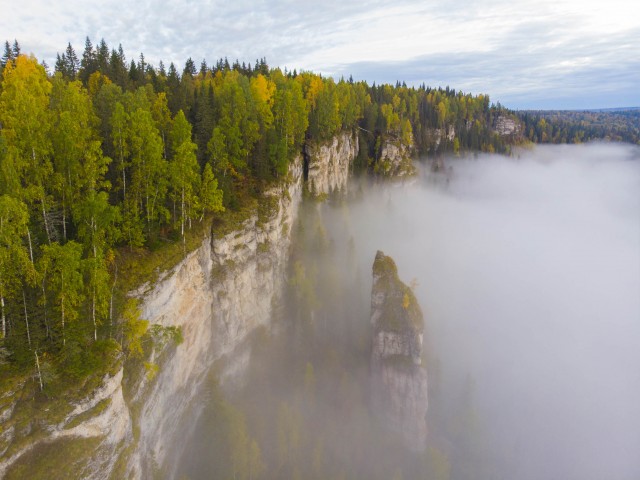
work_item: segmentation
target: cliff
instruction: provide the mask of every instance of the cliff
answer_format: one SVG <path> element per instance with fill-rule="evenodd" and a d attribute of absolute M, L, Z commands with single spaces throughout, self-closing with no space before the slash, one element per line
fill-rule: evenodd
<path fill-rule="evenodd" d="M 454 140 L 456 136 L 456 128 L 451 124 L 442 128 L 427 128 L 424 133 L 425 141 L 428 151 L 430 154 L 438 153 L 442 144 L 451 144 Z M 467 122 L 467 130 L 471 129 L 471 122 Z"/>
<path fill-rule="evenodd" d="M 513 115 L 500 114 L 496 117 L 493 124 L 493 128 L 494 132 L 501 136 L 506 137 L 516 137 L 522 133 L 522 124 L 518 118 Z"/>
<path fill-rule="evenodd" d="M 358 153 L 359 149 L 359 143 L 358 136 L 350 132 L 343 132 L 328 142 L 314 142 L 305 146 L 304 154 L 306 175 L 309 191 L 314 195 L 327 194 L 334 190 L 339 190 L 345 188 L 348 180 L 351 163 Z"/>
<path fill-rule="evenodd" d="M 413 165 L 412 158 L 413 148 L 412 150 L 413 140 L 412 134 L 409 142 L 405 142 L 395 136 L 387 134 L 381 137 L 379 157 L 374 166 L 375 173 L 390 177 L 399 177 L 410 176 L 416 173 L 416 169 Z"/>
<path fill-rule="evenodd" d="M 240 378 L 251 357 L 247 339 L 258 326 L 268 325 L 283 289 L 290 242 L 290 231 L 297 213 L 303 186 L 303 160 L 299 158 L 291 164 L 287 182 L 266 191 L 257 210 L 232 231 L 218 236 L 212 234 L 203 238 L 201 244 L 170 271 L 164 272 L 154 284 L 145 284 L 129 294 L 140 299 L 141 316 L 151 324 L 181 328 L 183 341 L 178 347 L 170 342 L 155 349 L 148 360 L 161 366 L 154 378 L 121 368 L 104 378 L 102 385 L 53 424 L 42 426 L 43 433 L 34 438 L 29 431 L 10 428 L 0 430 L 0 455 L 5 455 L 8 446 L 21 442 L 24 446 L 12 448 L 0 462 L 0 478 L 8 474 L 16 475 L 16 463 L 39 460 L 38 449 L 57 445 L 61 439 L 81 440 L 73 474 L 82 479 L 127 478 L 150 478 L 159 467 L 168 478 L 173 478 L 176 460 L 181 454 L 181 440 L 193 429 L 200 407 L 197 401 L 203 380 L 215 363 L 221 382 Z M 305 149 L 309 168 L 309 181 L 317 193 L 324 193 L 346 186 L 350 166 L 358 151 L 357 137 L 345 132 L 333 140 Z M 3 398 L 0 402 L 0 418 L 11 417 L 14 403 Z M 61 443 L 58 452 L 65 456 Z"/>
<path fill-rule="evenodd" d="M 398 278 L 397 268 L 393 259 L 378 251 L 373 266 L 373 281 L 371 301 L 371 324 L 373 329 L 371 359 L 371 401 L 373 410 L 390 430 L 399 433 L 409 449 L 420 452 L 424 450 L 427 435 L 426 416 L 428 404 L 426 371 L 422 364 L 422 354 L 424 322 L 420 307 L 411 289 Z"/>
<path fill-rule="evenodd" d="M 169 466 L 168 473 L 181 453 L 177 439 L 193 426 L 193 416 L 197 416 L 197 407 L 191 404 L 198 394 L 202 381 L 214 362 L 223 359 L 220 376 L 232 376 L 238 374 L 249 361 L 248 351 L 234 353 L 254 329 L 269 322 L 273 304 L 277 303 L 281 291 L 290 239 L 290 230 L 297 211 L 302 185 L 301 162 L 299 158 L 291 167 L 289 185 L 275 188 L 265 194 L 262 215 L 256 214 L 245 220 L 241 228 L 219 238 L 209 237 L 204 239 L 200 248 L 193 252 L 160 282 L 147 292 L 136 292 L 142 298 L 143 318 L 164 326 L 181 326 L 184 341 L 164 363 L 152 386 L 148 388 L 142 383 L 138 388 L 137 397 L 143 399 L 139 423 L 140 433 L 139 445 L 130 463 L 133 474 L 144 478 L 154 465 Z"/>

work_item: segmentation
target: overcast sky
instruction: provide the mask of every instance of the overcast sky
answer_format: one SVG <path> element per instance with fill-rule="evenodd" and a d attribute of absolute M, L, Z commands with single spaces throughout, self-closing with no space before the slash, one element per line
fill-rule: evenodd
<path fill-rule="evenodd" d="M 342 75 L 379 83 L 403 80 L 412 85 L 448 86 L 471 93 L 488 93 L 492 99 L 512 108 L 601 108 L 640 105 L 640 2 L 633 0 L 400 0 L 392 1 L 306 0 L 175 0 L 101 1 L 0 0 L 0 39 L 18 39 L 24 50 L 53 65 L 57 51 L 62 51 L 69 41 L 81 55 L 87 34 L 95 45 L 103 37 L 112 48 L 121 43 L 129 60 L 143 52 L 150 63 L 174 61 L 181 68 L 189 56 L 199 64 L 204 57 L 211 63 L 220 56 L 249 61 L 265 56 L 270 65 L 311 70 L 338 77 Z"/>

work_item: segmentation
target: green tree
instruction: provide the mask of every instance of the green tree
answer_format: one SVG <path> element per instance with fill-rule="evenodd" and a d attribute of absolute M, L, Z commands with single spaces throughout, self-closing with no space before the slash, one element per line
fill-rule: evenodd
<path fill-rule="evenodd" d="M 85 261 L 86 283 L 86 295 L 90 300 L 91 315 L 94 331 L 94 340 L 97 340 L 97 327 L 109 316 L 110 282 L 110 276 L 108 270 L 108 260 L 111 256 L 110 249 L 120 235 L 116 223 L 120 220 L 119 209 L 109 204 L 107 193 L 103 191 L 99 192 L 92 190 L 81 202 L 74 213 L 74 217 L 78 225 L 78 238 L 83 241 L 88 257 Z"/>
<path fill-rule="evenodd" d="M 207 163 L 204 167 L 200 187 L 196 209 L 200 216 L 200 220 L 207 213 L 213 213 L 222 212 L 225 210 L 223 204 L 223 191 L 219 189 L 217 180 L 214 176 L 211 166 Z"/>
<path fill-rule="evenodd" d="M 22 202 L 5 194 L 0 197 L 0 313 L 2 324 L 2 338 L 7 337 L 7 317 L 6 310 L 8 301 L 15 299 L 21 289 L 23 279 L 32 284 L 35 279 L 35 270 L 22 240 L 27 232 L 28 224 L 28 211 L 26 205 Z"/>
<path fill-rule="evenodd" d="M 154 120 L 161 135 L 164 148 L 163 149 L 163 156 L 166 160 L 167 154 L 168 141 L 172 123 L 171 114 L 168 105 L 166 93 L 160 92 L 156 96 L 151 109 Z"/>
<path fill-rule="evenodd" d="M 85 86 L 88 84 L 89 77 L 99 69 L 96 52 L 93 47 L 92 43 L 88 36 L 87 36 L 85 40 L 85 47 L 80 64 L 80 70 L 78 76 L 79 78 Z"/>
<path fill-rule="evenodd" d="M 226 140 L 225 136 L 220 127 L 215 127 L 207 146 L 207 150 L 209 154 L 209 161 L 216 175 L 221 175 L 225 177 L 229 169 L 232 168 L 227 151 Z"/>
<path fill-rule="evenodd" d="M 224 137 L 227 152 L 230 163 L 238 173 L 246 174 L 247 161 L 255 143 L 259 137 L 259 125 L 248 79 L 235 71 L 225 73 L 219 86 L 215 91 L 215 95 L 218 100 L 218 116 L 217 125 Z"/>
<path fill-rule="evenodd" d="M 79 81 L 66 83 L 59 74 L 54 78 L 51 98 L 51 108 L 53 120 L 52 138 L 54 157 L 54 191 L 58 194 L 62 208 L 62 216 L 63 238 L 67 238 L 67 221 L 71 207 L 79 203 L 88 190 L 92 191 L 104 185 L 104 178 L 109 160 L 103 156 L 96 128 L 98 120 L 93 111 L 93 105 L 88 94 Z"/>
<path fill-rule="evenodd" d="M 132 357 L 137 358 L 141 358 L 144 353 L 142 343 L 142 339 L 148 330 L 149 322 L 141 318 L 141 311 L 139 307 L 138 300 L 130 297 L 125 303 L 122 315 L 122 319 L 124 346 Z"/>
<path fill-rule="evenodd" d="M 120 189 L 122 190 L 122 201 L 126 204 L 127 194 L 127 170 L 130 164 L 129 159 L 129 131 L 128 127 L 129 121 L 129 116 L 125 110 L 124 106 L 120 102 L 116 102 L 110 121 L 113 141 L 113 147 L 117 164 L 117 168 L 121 177 Z"/>
<path fill-rule="evenodd" d="M 169 219 L 169 213 L 165 206 L 165 202 L 168 186 L 167 163 L 162 156 L 163 147 L 161 138 L 152 118 L 151 112 L 139 108 L 131 115 L 129 127 L 130 135 L 129 135 L 131 158 L 131 194 L 125 201 L 125 212 L 124 219 L 129 231 L 129 237 L 134 240 L 133 247 L 144 238 L 138 212 L 143 212 L 149 234 L 154 223 L 160 220 L 165 220 Z"/>
<path fill-rule="evenodd" d="M 307 104 L 304 97 L 301 82 L 285 78 L 280 72 L 276 71 L 274 76 L 277 89 L 275 95 L 273 108 L 274 122 L 269 138 L 270 149 L 269 154 L 271 164 L 277 174 L 282 175 L 286 174 L 289 161 L 301 150 L 305 133 L 309 125 L 309 119 L 307 113 Z"/>
<path fill-rule="evenodd" d="M 0 133 L 6 143 L 6 152 L 2 167 L 2 179 L 5 184 L 5 191 L 33 207 L 40 201 L 44 230 L 50 242 L 53 228 L 49 219 L 48 210 L 50 201 L 45 188 L 51 176 L 52 170 L 50 155 L 52 150 L 50 137 L 51 121 L 49 109 L 49 97 L 52 87 L 43 68 L 33 57 L 29 58 L 21 55 L 12 63 L 8 63 L 3 72 L 2 91 L 0 95 L 0 123 L 2 127 Z"/>
<path fill-rule="evenodd" d="M 197 194 L 199 189 L 200 180 L 199 167 L 195 153 L 197 146 L 191 139 L 191 126 L 181 109 L 173 120 L 173 127 L 171 131 L 172 159 L 170 163 L 171 189 L 171 196 L 175 206 L 176 200 L 179 204 L 180 231 L 184 243 L 185 223 L 191 221 L 191 215 L 194 205 L 198 204 Z"/>
<path fill-rule="evenodd" d="M 81 258 L 82 254 L 82 246 L 76 242 L 71 241 L 62 246 L 56 242 L 42 247 L 42 255 L 39 266 L 40 273 L 44 278 L 49 291 L 54 297 L 53 303 L 56 307 L 59 315 L 61 330 L 62 344 L 66 345 L 67 336 L 65 328 L 75 324 L 80 315 L 80 307 L 83 300 L 83 283 Z"/>

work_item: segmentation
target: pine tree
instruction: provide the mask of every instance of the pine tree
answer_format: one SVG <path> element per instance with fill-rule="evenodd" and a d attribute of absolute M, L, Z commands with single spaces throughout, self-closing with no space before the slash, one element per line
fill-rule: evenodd
<path fill-rule="evenodd" d="M 199 71 L 200 76 L 204 78 L 209 70 L 205 59 L 203 59 L 200 66 L 200 73 Z"/>
<path fill-rule="evenodd" d="M 110 55 L 109 53 L 109 49 L 104 39 L 101 40 L 97 48 L 96 55 L 97 70 L 101 72 L 101 73 L 110 77 L 111 73 L 109 69 L 109 59 Z"/>
<path fill-rule="evenodd" d="M 190 58 L 188 58 L 185 64 L 185 66 L 183 72 L 183 76 L 188 75 L 193 77 L 197 72 L 196 67 L 194 61 Z"/>
<path fill-rule="evenodd" d="M 120 43 L 118 50 L 112 50 L 110 58 L 110 64 L 109 68 L 112 80 L 122 88 L 126 90 L 128 83 L 128 71 L 126 67 L 126 58 L 121 44 Z"/>
<path fill-rule="evenodd" d="M 79 70 L 80 66 L 80 62 L 72 46 L 69 42 L 67 47 L 65 51 L 66 63 L 66 76 L 71 79 L 75 79 Z"/>
<path fill-rule="evenodd" d="M 61 56 L 58 52 L 56 55 L 56 62 L 54 68 L 54 70 L 57 74 L 58 72 L 65 77 L 68 77 L 66 73 L 67 64 L 66 55 L 63 53 Z"/>
<path fill-rule="evenodd" d="M 134 60 L 131 60 L 130 65 L 129 72 L 128 74 L 130 82 L 134 85 L 139 85 L 140 77 L 140 72 Z"/>
<path fill-rule="evenodd" d="M 0 65 L 1 65 L 3 69 L 7 64 L 9 62 L 13 61 L 15 58 L 13 52 L 10 45 L 8 41 L 5 41 L 5 47 L 3 55 L 0 61 Z"/>
<path fill-rule="evenodd" d="M 88 36 L 87 35 L 85 42 L 85 47 L 80 65 L 79 79 L 84 83 L 82 84 L 87 85 L 89 77 L 95 72 L 97 71 L 99 67 L 97 54 L 94 50 L 93 46 Z"/>
<path fill-rule="evenodd" d="M 21 49 L 17 40 L 15 38 L 14 41 L 12 48 L 13 57 L 14 59 L 21 55 Z"/>

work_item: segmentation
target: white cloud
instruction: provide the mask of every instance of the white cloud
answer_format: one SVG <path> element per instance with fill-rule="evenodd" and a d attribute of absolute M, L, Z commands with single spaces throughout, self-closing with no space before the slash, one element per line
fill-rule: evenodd
<path fill-rule="evenodd" d="M 181 67 L 188 56 L 198 62 L 205 57 L 210 63 L 221 57 L 250 61 L 266 56 L 270 64 L 333 73 L 348 73 L 344 69 L 364 63 L 388 66 L 395 62 L 413 65 L 436 58 L 439 70 L 415 83 L 446 84 L 467 90 L 517 94 L 516 84 L 531 85 L 523 94 L 564 88 L 566 76 L 609 68 L 629 77 L 629 66 L 639 63 L 635 48 L 640 42 L 636 20 L 640 15 L 640 7 L 625 0 L 598 1 L 546 0 L 430 1 L 406 0 L 392 3 L 376 0 L 362 2 L 291 0 L 221 2 L 184 0 L 168 1 L 151 0 L 125 3 L 109 0 L 91 4 L 78 0 L 53 3 L 42 0 L 11 2 L 1 0 L 5 14 L 0 19 L 0 33 L 7 39 L 17 38 L 26 50 L 51 63 L 69 40 L 80 53 L 87 34 L 95 44 L 103 37 L 113 48 L 121 42 L 129 58 L 137 58 L 141 51 L 151 63 L 175 61 Z M 462 58 L 495 73 L 495 77 L 457 63 Z M 633 80 L 640 84 L 640 73 Z M 393 71 L 386 74 L 396 79 Z M 505 81 L 511 72 L 512 81 Z M 638 96 L 628 99 L 638 102 Z"/>

